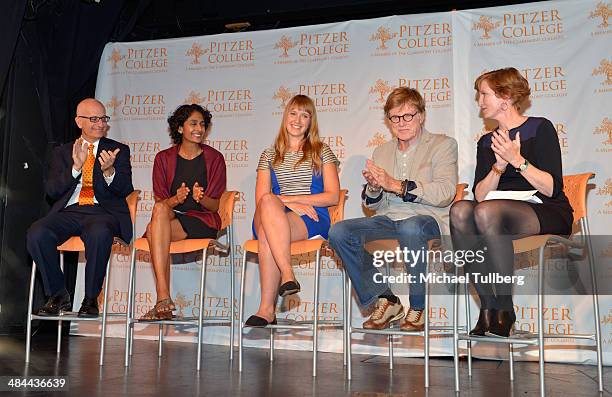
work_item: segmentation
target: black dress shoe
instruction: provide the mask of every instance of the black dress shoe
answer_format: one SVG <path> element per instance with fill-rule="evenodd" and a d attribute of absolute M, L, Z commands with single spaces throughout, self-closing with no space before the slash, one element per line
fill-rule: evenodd
<path fill-rule="evenodd" d="M 470 336 L 485 336 L 485 332 L 487 332 L 493 319 L 496 319 L 496 309 L 480 309 L 479 317 L 476 325 L 469 333 Z"/>
<path fill-rule="evenodd" d="M 89 298 L 85 297 L 82 302 L 81 307 L 78 313 L 78 317 L 89 318 L 94 318 L 98 317 L 99 313 L 97 300 L 93 298 Z"/>
<path fill-rule="evenodd" d="M 254 315 L 253 315 L 249 317 L 245 323 L 246 328 L 247 327 L 254 327 L 261 328 L 265 327 L 269 325 L 277 325 L 277 321 L 275 317 L 271 322 L 269 322 L 264 318 Z"/>
<path fill-rule="evenodd" d="M 513 326 L 516 320 L 516 316 L 514 310 L 500 310 L 498 309 L 495 316 L 492 319 L 488 332 L 486 332 L 486 336 L 505 337 L 509 337 Z"/>
<path fill-rule="evenodd" d="M 59 315 L 61 311 L 71 311 L 72 306 L 69 293 L 65 290 L 49 298 L 45 305 L 40 308 L 35 313 L 40 316 L 55 316 Z"/>
<path fill-rule="evenodd" d="M 280 286 L 279 291 L 279 296 L 283 297 L 294 294 L 300 292 L 301 287 L 298 281 L 288 281 Z"/>

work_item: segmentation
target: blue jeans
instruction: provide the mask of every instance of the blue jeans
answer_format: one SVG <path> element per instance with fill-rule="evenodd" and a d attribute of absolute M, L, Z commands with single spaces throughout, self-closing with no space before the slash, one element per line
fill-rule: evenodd
<path fill-rule="evenodd" d="M 427 250 L 429 239 L 440 238 L 439 226 L 433 217 L 426 215 L 418 215 L 399 221 L 394 221 L 386 216 L 378 216 L 345 220 L 333 225 L 329 233 L 329 243 L 342 260 L 345 269 L 348 273 L 361 305 L 366 306 L 371 304 L 377 300 L 379 295 L 383 294 L 389 289 L 389 285 L 385 283 L 377 283 L 373 280 L 379 271 L 373 264 L 373 257 L 364 248 L 364 244 L 369 241 L 383 239 L 397 239 L 402 250 L 406 248 L 412 251 Z M 406 264 L 407 272 L 417 281 L 410 283 L 409 292 L 410 304 L 413 309 L 424 309 L 425 297 L 425 286 L 420 281 L 420 275 L 426 271 L 426 261 L 422 259 L 415 264 Z"/>

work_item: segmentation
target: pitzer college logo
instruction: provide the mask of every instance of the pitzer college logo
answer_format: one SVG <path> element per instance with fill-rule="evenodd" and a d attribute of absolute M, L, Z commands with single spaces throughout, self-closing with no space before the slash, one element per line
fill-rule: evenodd
<path fill-rule="evenodd" d="M 612 63 L 610 60 L 606 59 L 602 59 L 600 63 L 599 67 L 595 68 L 592 73 L 593 76 L 604 75 L 605 75 L 606 79 L 600 84 L 605 85 L 612 85 Z"/>
<path fill-rule="evenodd" d="M 117 108 L 122 105 L 122 101 L 117 99 L 117 97 L 115 96 L 113 96 L 110 101 L 105 104 L 107 108 L 111 110 L 111 112 L 110 116 L 115 116 Z"/>
<path fill-rule="evenodd" d="M 382 50 L 387 49 L 386 43 L 397 36 L 397 32 L 392 32 L 389 28 L 381 26 L 370 38 L 370 41 L 378 41 L 380 42 L 377 49 Z"/>
<path fill-rule="evenodd" d="M 283 35 L 277 43 L 275 44 L 274 49 L 280 49 L 283 51 L 279 56 L 279 57 L 283 58 L 287 58 L 290 56 L 289 55 L 288 51 L 298 45 L 298 41 L 293 41 L 290 36 Z"/>
<path fill-rule="evenodd" d="M 200 44 L 196 43 L 193 43 L 190 49 L 186 52 L 186 56 L 192 57 L 193 58 L 191 62 L 191 64 L 192 64 L 196 65 L 201 63 L 199 58 L 206 54 L 209 50 L 206 48 L 203 49 Z"/>
<path fill-rule="evenodd" d="M 106 60 L 112 62 L 112 70 L 115 71 L 117 70 L 117 66 L 118 62 L 119 62 L 125 58 L 125 55 L 122 55 L 121 51 L 117 48 L 113 48 L 111 55 Z"/>
<path fill-rule="evenodd" d="M 287 101 L 297 94 L 293 92 L 288 88 L 283 85 L 281 85 L 277 91 L 273 95 L 272 99 L 281 101 L 278 107 L 280 109 L 284 109 L 287 103 Z"/>
<path fill-rule="evenodd" d="M 383 144 L 388 141 L 387 140 L 384 134 L 380 132 L 376 132 L 373 137 L 369 140 L 366 146 L 366 147 L 370 148 L 371 147 L 375 148 L 382 145 Z"/>
<path fill-rule="evenodd" d="M 604 145 L 612 145 L 612 120 L 607 117 L 602 120 L 601 125 L 596 128 L 593 133 L 595 135 L 603 135 L 605 140 L 601 142 Z M 612 152 L 612 148 L 599 148 L 595 151 L 600 152 Z"/>
<path fill-rule="evenodd" d="M 604 186 L 598 189 L 596 195 L 601 196 L 606 196 L 611 199 L 612 193 L 612 178 L 607 178 L 604 184 Z M 599 214 L 606 214 L 608 215 L 612 214 L 612 199 L 603 205 L 609 209 L 599 210 L 596 212 Z"/>
<path fill-rule="evenodd" d="M 492 17 L 481 15 L 478 22 L 474 23 L 472 29 L 473 31 L 482 30 L 482 34 L 481 38 L 485 40 L 491 39 L 489 32 L 497 28 L 501 25 L 500 21 L 492 22 Z"/>
<path fill-rule="evenodd" d="M 370 87 L 369 92 L 371 94 L 377 94 L 376 102 L 381 104 L 385 102 L 387 95 L 392 92 L 395 87 L 389 85 L 388 81 L 382 79 L 378 79 L 373 86 Z"/>
<path fill-rule="evenodd" d="M 601 32 L 594 32 L 593 35 L 603 34 L 612 32 L 612 31 L 608 30 L 610 26 L 608 20 L 612 15 L 612 3 L 606 3 L 602 1 L 598 3 L 595 9 L 589 14 L 589 19 L 601 18 L 601 22 L 598 27 L 607 31 Z"/>

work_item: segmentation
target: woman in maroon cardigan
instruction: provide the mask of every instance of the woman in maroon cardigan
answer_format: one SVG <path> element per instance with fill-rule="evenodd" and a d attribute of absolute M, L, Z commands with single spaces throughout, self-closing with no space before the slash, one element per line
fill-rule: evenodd
<path fill-rule="evenodd" d="M 153 172 L 153 188 L 155 203 L 153 208 L 151 221 L 147 226 L 146 237 L 148 241 L 156 280 L 157 301 L 154 307 L 140 319 L 145 320 L 158 320 L 171 319 L 175 306 L 170 296 L 169 289 L 170 258 L 169 254 L 170 242 L 190 238 L 215 238 L 221 225 L 221 220 L 217 212 L 220 198 L 226 187 L 226 167 L 223 155 L 218 151 L 203 143 L 212 117 L 209 111 L 196 104 L 180 106 L 168 119 L 170 135 L 175 145 L 158 153 L 155 158 Z"/>

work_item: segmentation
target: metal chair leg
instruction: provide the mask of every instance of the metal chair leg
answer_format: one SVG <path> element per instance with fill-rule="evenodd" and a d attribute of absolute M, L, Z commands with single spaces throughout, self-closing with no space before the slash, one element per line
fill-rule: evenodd
<path fill-rule="evenodd" d="M 198 329 L 198 336 L 197 359 L 197 371 L 200 371 L 201 365 L 202 339 L 203 322 L 204 302 L 205 302 L 204 297 L 206 281 L 207 259 L 207 248 L 202 249 L 202 262 L 200 283 L 200 287 L 199 291 L 200 295 L 199 304 Z"/>
<path fill-rule="evenodd" d="M 321 263 L 320 258 L 321 250 L 317 250 L 316 254 L 315 271 L 314 311 L 313 326 L 313 353 L 312 376 L 315 377 L 317 372 L 317 361 L 318 341 L 318 337 L 319 297 L 320 270 Z"/>
<path fill-rule="evenodd" d="M 393 370 L 393 349 L 394 335 L 388 335 L 388 343 L 389 363 L 389 369 L 392 370 Z"/>
<path fill-rule="evenodd" d="M 235 295 L 235 250 L 233 234 L 233 226 L 228 226 L 228 244 L 230 248 L 229 255 L 231 272 L 230 273 L 231 280 L 230 281 L 230 303 L 231 307 L 230 314 L 230 343 L 229 341 L 230 349 L 230 361 L 233 361 L 234 351 L 235 327 L 235 307 L 234 303 Z"/>
<path fill-rule="evenodd" d="M 471 310 L 469 288 L 468 283 L 464 283 L 464 288 L 466 319 L 466 334 L 470 335 L 469 334 L 471 328 Z M 467 359 L 468 363 L 468 377 L 472 377 L 472 343 L 469 339 L 466 344 L 467 344 L 467 351 L 468 355 Z"/>
<path fill-rule="evenodd" d="M 126 318 L 125 341 L 125 351 L 124 366 L 128 368 L 129 364 L 130 346 L 131 340 L 130 336 L 132 325 L 132 294 L 134 293 L 133 282 L 134 273 L 135 265 L 135 249 L 132 243 L 130 267 L 129 277 L 128 282 L 128 294 L 127 299 Z"/>
<path fill-rule="evenodd" d="M 245 289 L 246 267 L 247 263 L 246 259 L 247 255 L 247 251 L 244 249 L 243 256 L 241 274 L 240 290 L 239 305 L 239 372 L 242 372 L 243 360 L 243 340 L 244 318 L 244 297 Z"/>
<path fill-rule="evenodd" d="M 275 341 L 274 334 L 274 328 L 270 328 L 270 333 L 269 344 L 270 348 L 269 355 L 270 362 L 273 362 L 274 360 L 274 345 Z"/>
<path fill-rule="evenodd" d="M 162 357 L 163 351 L 163 324 L 159 324 L 158 331 L 158 357 Z"/>
<path fill-rule="evenodd" d="M 104 295 L 101 331 L 100 351 L 100 355 L 99 364 L 101 367 L 104 363 L 105 342 L 106 332 L 106 328 L 108 316 L 108 304 L 107 306 L 108 298 L 108 289 L 110 277 L 110 273 L 112 258 L 112 251 L 107 264 L 105 280 L 104 289 Z"/>
<path fill-rule="evenodd" d="M 63 321 L 59 320 L 57 326 L 57 335 L 56 352 L 59 354 L 61 351 L 61 340 L 62 322 Z M 64 268 L 64 254 L 62 250 L 60 253 L 60 268 L 63 274 Z"/>
<path fill-rule="evenodd" d="M 541 246 L 539 250 L 538 284 L 538 337 L 539 359 L 540 396 L 545 396 L 544 367 L 544 353 L 543 310 L 543 283 L 544 261 L 544 246 Z"/>
<path fill-rule="evenodd" d="M 36 263 L 32 260 L 32 265 L 30 281 L 30 285 L 28 303 L 28 313 L 27 322 L 26 339 L 26 343 L 25 362 L 29 363 L 30 359 L 31 341 L 32 322 L 33 300 L 33 296 L 35 283 L 36 267 Z"/>
<path fill-rule="evenodd" d="M 458 304 L 459 299 L 458 296 L 458 286 L 456 283 L 454 286 L 453 301 L 453 348 L 454 370 L 455 392 L 459 392 L 459 341 L 458 318 L 459 313 Z M 457 267 L 455 270 L 455 275 L 458 275 Z"/>
<path fill-rule="evenodd" d="M 346 366 L 347 364 L 347 338 L 346 334 L 347 326 L 347 313 L 348 315 L 347 306 L 346 280 L 347 277 L 345 269 L 342 269 L 342 290 L 343 294 L 342 298 L 343 310 L 343 327 L 342 332 L 343 342 L 342 340 L 343 348 L 343 365 Z"/>
<path fill-rule="evenodd" d="M 424 380 L 425 384 L 425 388 L 429 388 L 429 367 L 430 351 L 429 328 L 430 328 L 429 319 L 430 300 L 429 291 L 430 293 L 429 283 L 425 283 L 425 312 L 424 337 L 424 366 L 425 378 Z M 427 274 L 429 271 L 429 266 L 427 266 Z"/>
<path fill-rule="evenodd" d="M 510 377 L 510 381 L 514 381 L 514 369 L 513 352 L 514 354 L 513 344 L 511 343 L 509 343 L 509 367 Z"/>
<path fill-rule="evenodd" d="M 352 348 L 351 344 L 352 338 L 351 339 L 352 333 L 352 285 L 350 277 L 347 277 L 347 287 L 346 291 L 347 307 L 347 330 L 346 335 L 347 339 L 346 343 L 347 351 L 347 379 L 350 381 L 352 377 Z"/>

